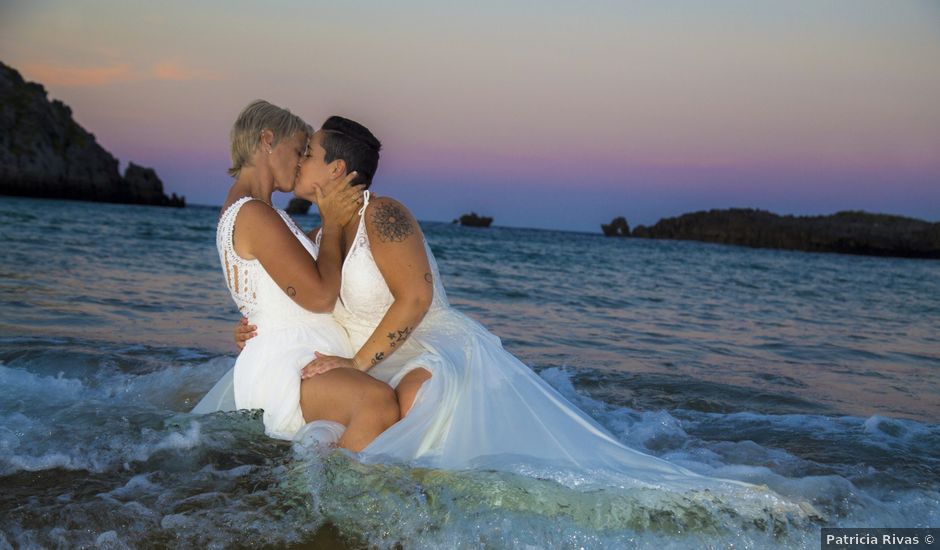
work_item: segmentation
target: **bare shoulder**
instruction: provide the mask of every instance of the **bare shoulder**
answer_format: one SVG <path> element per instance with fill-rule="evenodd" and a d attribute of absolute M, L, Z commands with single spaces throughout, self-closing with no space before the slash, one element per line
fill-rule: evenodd
<path fill-rule="evenodd" d="M 256 244 L 266 243 L 283 242 L 292 238 L 292 234 L 278 212 L 265 202 L 258 200 L 251 200 L 243 204 L 236 216 L 234 229 L 235 235 L 236 251 L 244 257 L 250 257 L 256 252 L 255 248 Z"/>
<path fill-rule="evenodd" d="M 236 227 L 239 225 L 245 226 L 246 225 L 254 227 L 266 225 L 272 222 L 282 222 L 278 212 L 266 203 L 260 200 L 249 200 L 243 204 L 237 214 L 236 221 Z"/>
<path fill-rule="evenodd" d="M 371 201 L 366 217 L 366 225 L 370 235 L 378 238 L 382 243 L 403 242 L 415 235 L 420 235 L 420 227 L 411 212 L 400 202 L 390 197 L 376 197 Z"/>

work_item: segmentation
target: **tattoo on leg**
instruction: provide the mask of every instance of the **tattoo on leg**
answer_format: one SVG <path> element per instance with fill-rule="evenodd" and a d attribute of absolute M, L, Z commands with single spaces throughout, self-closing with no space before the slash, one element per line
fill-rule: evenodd
<path fill-rule="evenodd" d="M 433 281 L 432 276 L 430 272 L 424 274 L 424 277 L 427 283 L 431 284 Z"/>
<path fill-rule="evenodd" d="M 296 291 L 293 286 L 288 286 L 286 290 L 287 296 L 292 297 L 296 296 Z"/>
<path fill-rule="evenodd" d="M 373 358 L 371 362 L 372 367 L 373 366 L 383 360 L 385 356 L 384 352 L 378 352 Z"/>
<path fill-rule="evenodd" d="M 398 345 L 404 342 L 410 335 L 413 330 L 409 327 L 404 328 L 406 329 L 390 332 L 386 335 L 390 341 L 390 345 L 394 348 Z"/>
<path fill-rule="evenodd" d="M 402 242 L 414 232 L 414 227 L 407 215 L 402 208 L 395 204 L 382 203 L 377 206 L 373 212 L 373 224 L 377 230 L 381 241 L 384 242 Z"/>

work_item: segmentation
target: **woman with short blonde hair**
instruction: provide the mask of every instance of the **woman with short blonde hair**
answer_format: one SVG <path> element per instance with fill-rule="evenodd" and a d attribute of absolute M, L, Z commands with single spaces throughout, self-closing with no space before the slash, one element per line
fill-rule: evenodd
<path fill-rule="evenodd" d="M 299 132 L 303 132 L 308 135 L 313 133 L 312 128 L 298 116 L 293 114 L 287 109 L 276 106 L 264 100 L 254 100 L 241 111 L 230 132 L 231 154 L 232 165 L 228 170 L 229 175 L 237 179 L 243 166 L 250 165 L 251 158 L 258 145 L 261 134 L 266 130 L 272 131 L 273 136 L 271 145 L 276 146 L 284 137 L 291 136 Z"/>
<path fill-rule="evenodd" d="M 232 165 L 228 172 L 235 178 L 224 204 L 217 229 L 217 246 L 221 264 L 231 296 L 241 312 L 253 324 L 263 327 L 240 354 L 233 369 L 196 405 L 195 413 L 237 409 L 262 409 L 265 432 L 272 437 L 292 440 L 307 423 L 321 420 L 327 439 L 340 438 L 336 444 L 357 452 L 399 419 L 399 406 L 390 386 L 354 369 L 336 369 L 327 375 L 301 381 L 300 371 L 317 353 L 352 354 L 347 334 L 331 315 L 339 293 L 341 269 L 341 237 L 345 226 L 362 205 L 362 187 L 348 185 L 357 176 L 356 172 L 327 186 L 318 186 L 312 197 L 317 204 L 322 220 L 320 241 L 314 244 L 283 210 L 272 207 L 273 191 L 292 192 L 298 182 L 311 128 L 288 110 L 260 100 L 250 103 L 239 115 L 231 131 Z"/>

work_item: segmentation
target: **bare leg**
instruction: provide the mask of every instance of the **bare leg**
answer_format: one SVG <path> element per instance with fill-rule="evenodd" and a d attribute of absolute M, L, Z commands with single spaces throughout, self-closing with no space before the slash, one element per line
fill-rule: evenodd
<path fill-rule="evenodd" d="M 401 380 L 395 390 L 400 408 L 400 417 L 405 417 L 410 410 L 414 402 L 416 395 L 423 384 L 432 377 L 431 373 L 427 370 L 423 368 L 417 368 L 407 373 Z"/>
<path fill-rule="evenodd" d="M 305 422 L 317 420 L 330 420 L 344 424 L 347 428 L 337 445 L 358 453 L 383 431 L 399 420 L 399 409 L 394 392 L 388 385 L 358 370 L 349 368 L 338 368 L 302 381 L 301 386 L 301 406 Z"/>

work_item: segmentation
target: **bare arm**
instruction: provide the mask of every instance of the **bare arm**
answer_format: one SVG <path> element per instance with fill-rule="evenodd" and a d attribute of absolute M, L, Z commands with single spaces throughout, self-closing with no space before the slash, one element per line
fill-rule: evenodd
<path fill-rule="evenodd" d="M 300 306 L 314 312 L 328 313 L 332 311 L 339 292 L 342 255 L 341 244 L 342 225 L 348 221 L 359 206 L 355 202 L 361 192 L 360 187 L 341 186 L 328 195 L 320 197 L 324 214 L 319 259 L 315 261 L 284 222 L 279 213 L 262 201 L 250 201 L 244 205 L 238 215 L 235 229 L 234 242 L 237 252 L 244 257 L 258 259 L 266 271 L 284 292 Z"/>
<path fill-rule="evenodd" d="M 374 259 L 395 300 L 374 332 L 353 359 L 359 370 L 367 370 L 395 352 L 405 341 L 427 313 L 433 297 L 433 288 L 430 277 L 431 272 L 420 227 L 409 211 L 402 205 L 393 199 L 382 197 L 375 200 L 366 217 L 366 226 Z"/>
<path fill-rule="evenodd" d="M 371 336 L 351 360 L 342 361 L 338 358 L 320 355 L 304 369 L 303 377 L 308 377 L 338 367 L 347 366 L 366 371 L 394 353 L 404 343 L 426 314 L 433 298 L 433 284 L 430 267 L 420 227 L 407 209 L 395 200 L 384 197 L 375 199 L 366 214 L 366 228 L 368 232 L 373 257 L 394 299 L 392 304 Z"/>

